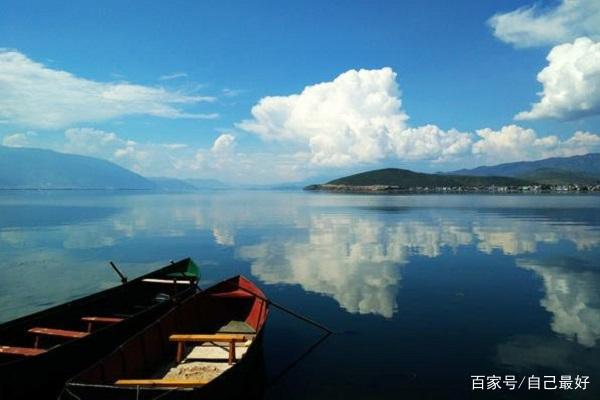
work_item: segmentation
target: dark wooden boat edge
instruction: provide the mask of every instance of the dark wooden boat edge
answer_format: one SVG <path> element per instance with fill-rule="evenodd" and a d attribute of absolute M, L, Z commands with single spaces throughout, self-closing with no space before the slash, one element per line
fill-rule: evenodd
<path fill-rule="evenodd" d="M 166 398 L 183 399 L 191 398 L 196 399 L 232 398 L 227 395 L 222 396 L 221 390 L 229 386 L 230 381 L 238 379 L 240 375 L 248 375 L 249 370 L 256 376 L 264 373 L 264 363 L 262 351 L 262 344 L 269 311 L 269 301 L 265 294 L 250 280 L 242 275 L 238 275 L 219 282 L 195 296 L 202 295 L 218 295 L 221 291 L 225 292 L 232 287 L 239 287 L 239 283 L 233 282 L 242 282 L 252 287 L 250 290 L 242 289 L 237 291 L 240 297 L 254 297 L 262 302 L 264 316 L 259 328 L 256 332 L 255 338 L 248 348 L 246 355 L 235 365 L 218 376 L 202 387 L 185 387 L 165 389 L 159 389 L 142 385 L 135 388 L 118 386 L 114 384 L 83 383 L 77 381 L 78 377 L 85 374 L 103 362 L 103 360 L 113 356 L 129 344 L 152 329 L 170 314 L 178 311 L 174 308 L 154 322 L 138 332 L 111 353 L 95 364 L 68 380 L 59 399 L 64 400 L 72 400 L 80 395 L 71 394 L 69 389 L 104 389 L 114 393 L 120 393 L 119 399 L 129 398 L 127 394 L 132 395 L 134 399 L 141 393 L 153 393 L 152 397 L 157 394 L 169 394 Z M 266 385 L 266 377 L 263 377 L 264 382 L 260 382 L 258 391 L 263 390 Z M 245 398 L 256 398 L 251 395 Z M 190 301 L 194 296 L 185 300 Z"/>
<path fill-rule="evenodd" d="M 197 268 L 192 259 L 188 257 L 175 262 L 171 261 L 169 264 L 140 276 L 122 284 L 50 307 L 0 324 L 0 337 L 3 333 L 11 335 L 24 328 L 34 326 L 40 321 L 56 318 L 60 319 L 63 314 L 68 315 L 86 307 L 105 300 L 110 302 L 111 298 L 120 296 L 130 288 L 141 288 L 145 280 L 162 278 L 162 285 L 171 285 L 171 277 L 175 283 L 173 294 L 168 300 L 150 305 L 132 314 L 122 322 L 113 325 L 101 326 L 85 337 L 66 340 L 59 346 L 53 347 L 41 353 L 30 357 L 10 358 L 0 363 L 0 398 L 15 399 L 29 399 L 32 391 L 38 399 L 56 398 L 65 381 L 78 370 L 72 367 L 65 367 L 76 358 L 80 369 L 88 366 L 97 359 L 82 354 L 94 344 L 92 353 L 106 354 L 106 350 L 112 350 L 126 339 L 123 335 L 133 329 L 138 330 L 152 321 L 149 317 L 162 315 L 176 303 L 194 294 L 198 290 L 196 277 L 184 273 L 179 277 L 180 271 L 186 271 L 191 267 Z M 25 376 L 38 373 L 52 374 L 55 378 L 46 378 L 44 385 L 48 385 L 53 380 L 56 385 L 56 394 L 51 396 L 49 387 L 44 386 L 43 391 L 36 391 L 35 386 L 15 384 L 15 380 L 26 382 Z M 22 387 L 25 394 L 12 393 L 18 387 Z M 58 361 L 66 368 L 51 368 Z M 185 286 L 178 285 L 177 281 L 186 281 Z M 98 343 L 104 350 L 99 350 Z M 57 372 L 64 369 L 64 373 Z"/>
<path fill-rule="evenodd" d="M 173 268 L 179 264 L 194 262 L 189 256 L 185 258 L 177 261 L 171 261 L 169 264 L 148 273 L 127 281 L 127 283 L 115 286 L 74 299 L 41 310 L 36 312 L 19 317 L 18 318 L 0 323 L 0 331 L 6 328 L 9 328 L 27 321 L 33 320 L 55 314 L 57 314 L 67 308 L 93 301 L 106 296 L 137 282 L 157 276 Z M 196 283 L 194 279 L 194 284 Z"/>

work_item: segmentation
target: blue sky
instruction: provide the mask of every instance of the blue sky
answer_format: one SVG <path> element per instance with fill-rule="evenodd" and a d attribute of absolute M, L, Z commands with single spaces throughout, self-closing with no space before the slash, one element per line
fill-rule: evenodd
<path fill-rule="evenodd" d="M 311 176 L 339 174 L 385 166 L 395 166 L 432 171 L 557 155 L 579 154 L 600 149 L 600 44 L 600 7 L 591 2 L 572 0 L 569 4 L 558 1 L 533 3 L 525 1 L 419 1 L 185 2 L 50 2 L 4 1 L 0 15 L 0 99 L 0 139 L 8 146 L 42 147 L 106 158 L 146 175 L 186 177 L 216 177 L 223 180 L 263 182 L 301 180 Z M 541 82 L 537 73 L 548 70 Z"/>

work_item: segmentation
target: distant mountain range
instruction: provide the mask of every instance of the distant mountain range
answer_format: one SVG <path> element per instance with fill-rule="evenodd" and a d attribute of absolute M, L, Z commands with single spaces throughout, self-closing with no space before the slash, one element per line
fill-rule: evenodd
<path fill-rule="evenodd" d="M 147 179 L 153 184 L 155 189 L 166 191 L 179 192 L 185 192 L 198 190 L 198 188 L 191 184 L 185 181 L 178 179 L 174 178 L 160 177 L 148 177 Z"/>
<path fill-rule="evenodd" d="M 152 189 L 156 186 L 144 177 L 108 161 L 84 156 L 60 153 L 49 150 L 26 148 L 15 148 L 0 146 L 0 188 L 24 189 Z"/>
<path fill-rule="evenodd" d="M 85 156 L 61 153 L 45 149 L 25 148 L 17 148 L 0 146 L 0 189 L 119 189 L 142 190 L 183 191 L 192 191 L 203 189 L 224 188 L 229 186 L 219 181 L 211 179 L 204 180 L 200 179 L 181 180 L 173 178 L 157 177 L 147 178 L 106 160 Z"/>
<path fill-rule="evenodd" d="M 108 161 L 91 157 L 59 153 L 51 150 L 27 148 L 15 148 L 0 146 L 0 189 L 129 189 L 175 191 L 186 191 L 242 188 L 262 190 L 269 189 L 300 189 L 315 180 L 300 182 L 266 185 L 230 185 L 214 179 L 180 179 L 160 177 L 147 178 Z M 511 163 L 460 170 L 447 173 L 428 174 L 393 168 L 365 172 L 329 181 L 329 185 L 365 186 L 372 185 L 384 185 L 402 187 L 436 187 L 449 186 L 453 187 L 482 186 L 518 186 L 536 183 L 543 184 L 577 184 L 596 185 L 600 183 L 600 154 L 594 154 L 562 158 L 552 158 L 536 161 Z"/>
<path fill-rule="evenodd" d="M 585 155 L 560 158 L 556 157 L 535 161 L 529 161 L 506 163 L 493 166 L 482 166 L 472 169 L 463 169 L 446 173 L 445 175 L 494 176 L 502 176 L 518 178 L 543 184 L 595 184 L 600 182 L 600 153 L 590 153 Z"/>
<path fill-rule="evenodd" d="M 31 148 L 19 148 L 0 146 L 0 189 L 126 189 L 155 190 L 173 192 L 187 192 L 201 190 L 241 189 L 262 190 L 299 190 L 314 180 L 309 181 L 273 184 L 242 184 L 236 185 L 225 183 L 216 179 L 181 179 L 165 177 L 145 177 L 105 160 L 92 157 L 61 153 L 50 150 Z"/>
<path fill-rule="evenodd" d="M 232 187 L 228 184 L 223 182 L 215 179 L 185 179 L 184 182 L 192 186 L 197 189 L 225 189 Z"/>
<path fill-rule="evenodd" d="M 344 191 L 376 191 L 403 190 L 423 188 L 457 188 L 498 187 L 523 187 L 533 185 L 590 185 L 595 186 L 600 184 L 600 154 L 592 153 L 587 155 L 559 158 L 552 158 L 536 161 L 508 163 L 494 166 L 484 166 L 472 169 L 464 169 L 450 172 L 431 174 L 414 172 L 409 170 L 393 168 L 382 169 L 365 172 L 333 180 L 323 184 L 310 185 L 305 188 L 311 190 Z"/>

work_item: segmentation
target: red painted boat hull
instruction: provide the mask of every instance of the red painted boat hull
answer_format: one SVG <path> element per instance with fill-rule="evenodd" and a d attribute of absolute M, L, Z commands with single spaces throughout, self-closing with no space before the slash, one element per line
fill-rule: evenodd
<path fill-rule="evenodd" d="M 246 278 L 238 276 L 222 282 L 185 300 L 178 306 L 125 343 L 116 351 L 85 371 L 68 381 L 60 400 L 69 400 L 79 398 L 89 400 L 149 400 L 159 397 L 163 399 L 233 399 L 238 398 L 253 399 L 262 397 L 266 381 L 264 367 L 262 347 L 264 328 L 268 318 L 269 303 L 263 292 Z M 173 359 L 176 349 L 174 343 L 169 342 L 169 336 L 176 333 L 216 333 L 219 327 L 231 320 L 243 321 L 254 329 L 256 334 L 245 355 L 233 366 L 206 385 L 194 388 L 120 387 L 113 383 L 120 379 L 145 379 L 154 371 L 160 370 Z"/>

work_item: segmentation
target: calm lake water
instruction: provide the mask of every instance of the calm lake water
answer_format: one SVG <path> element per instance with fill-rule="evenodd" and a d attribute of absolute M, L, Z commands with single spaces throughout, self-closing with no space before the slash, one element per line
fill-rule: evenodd
<path fill-rule="evenodd" d="M 202 287 L 239 272 L 253 279 L 274 300 L 326 325 L 336 332 L 273 384 L 266 395 L 270 399 L 404 398 L 462 398 L 471 396 L 471 375 L 538 375 L 587 375 L 591 378 L 586 392 L 543 391 L 542 398 L 600 398 L 600 196 L 587 195 L 490 196 L 486 195 L 364 196 L 293 192 L 229 191 L 188 194 L 162 194 L 127 192 L 0 191 L 0 321 L 9 320 L 120 283 L 107 262 L 112 259 L 131 278 L 172 260 L 190 256 L 202 267 Z M 265 337 L 265 355 L 268 374 L 272 380 L 319 338 L 321 331 L 273 309 Z M 514 392 L 503 391 L 498 397 L 514 398 Z"/>

